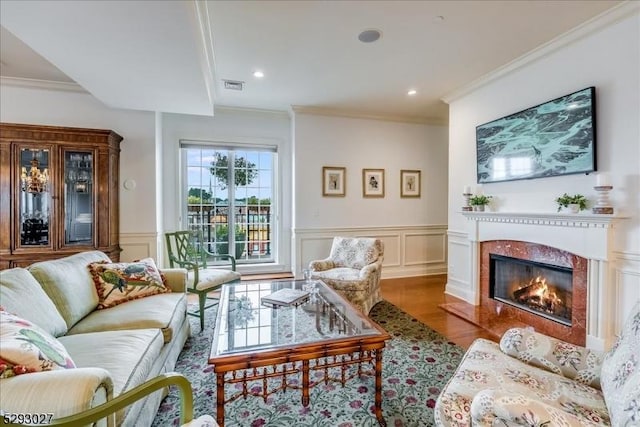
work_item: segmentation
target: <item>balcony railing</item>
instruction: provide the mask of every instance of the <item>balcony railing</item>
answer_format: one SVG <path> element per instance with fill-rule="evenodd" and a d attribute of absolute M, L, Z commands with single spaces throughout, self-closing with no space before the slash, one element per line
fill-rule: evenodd
<path fill-rule="evenodd" d="M 230 253 L 235 256 L 239 263 L 267 262 L 272 261 L 271 244 L 272 223 L 271 206 L 262 204 L 236 205 L 233 212 L 235 221 L 235 251 L 230 252 L 228 239 L 229 221 L 229 207 L 225 205 L 200 203 L 201 204 L 188 204 L 187 221 L 189 230 L 201 230 L 208 252 L 223 254 Z"/>

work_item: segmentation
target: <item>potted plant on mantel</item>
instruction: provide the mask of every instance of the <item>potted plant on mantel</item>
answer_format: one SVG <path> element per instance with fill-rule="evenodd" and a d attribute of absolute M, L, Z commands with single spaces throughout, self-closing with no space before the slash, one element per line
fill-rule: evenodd
<path fill-rule="evenodd" d="M 558 212 L 564 209 L 566 211 L 570 213 L 578 213 L 578 212 L 586 209 L 587 205 L 587 200 L 585 196 L 580 194 L 576 194 L 571 196 L 565 193 L 561 196 L 555 199 L 558 206 Z"/>
<path fill-rule="evenodd" d="M 472 206 L 474 211 L 483 211 L 485 210 L 485 206 L 489 204 L 492 197 L 493 196 L 479 195 L 473 195 L 469 200 L 470 205 Z"/>

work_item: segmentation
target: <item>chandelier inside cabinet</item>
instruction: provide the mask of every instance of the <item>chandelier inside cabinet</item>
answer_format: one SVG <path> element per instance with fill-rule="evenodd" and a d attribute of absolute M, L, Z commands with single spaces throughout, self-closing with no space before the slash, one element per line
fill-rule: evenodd
<path fill-rule="evenodd" d="M 40 163 L 36 156 L 35 151 L 34 153 L 29 171 L 27 171 L 27 167 L 21 167 L 21 190 L 28 193 L 37 194 L 47 191 L 47 187 L 49 182 L 49 173 L 46 167 L 42 172 L 40 169 Z"/>

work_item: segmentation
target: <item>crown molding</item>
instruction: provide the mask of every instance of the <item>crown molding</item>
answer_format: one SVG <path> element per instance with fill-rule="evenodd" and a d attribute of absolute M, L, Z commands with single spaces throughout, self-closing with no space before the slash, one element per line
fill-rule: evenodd
<path fill-rule="evenodd" d="M 39 89 L 48 90 L 62 91 L 84 93 L 89 93 L 80 85 L 74 82 L 63 82 L 44 80 L 24 78 L 3 76 L 0 76 L 0 85 L 18 87 Z"/>
<path fill-rule="evenodd" d="M 483 76 L 457 89 L 440 99 L 448 104 L 502 77 L 544 57 L 551 54 L 560 49 L 597 32 L 604 28 L 613 24 L 635 13 L 640 12 L 640 2 L 633 0 L 628 0 L 604 12 L 568 31 L 543 44 L 510 62 Z"/>
<path fill-rule="evenodd" d="M 361 111 L 353 110 L 329 108 L 308 106 L 291 105 L 291 111 L 296 114 L 303 114 L 314 115 L 331 116 L 349 118 L 354 118 L 376 120 L 420 124 L 439 125 L 444 126 L 448 125 L 448 120 L 440 118 L 432 118 L 417 116 L 410 116 L 387 114 L 375 114 Z"/>
<path fill-rule="evenodd" d="M 210 105 L 212 110 L 212 115 L 214 112 L 215 86 L 215 76 L 216 76 L 213 38 L 208 9 L 207 2 L 203 0 L 193 0 L 193 4 L 198 33 L 201 45 L 200 54 L 201 69 Z"/>
<path fill-rule="evenodd" d="M 284 110 L 266 109 L 243 107 L 228 106 L 220 105 L 215 105 L 215 112 L 221 113 L 228 112 L 237 112 L 267 114 L 279 115 L 283 115 L 289 117 L 289 112 Z"/>

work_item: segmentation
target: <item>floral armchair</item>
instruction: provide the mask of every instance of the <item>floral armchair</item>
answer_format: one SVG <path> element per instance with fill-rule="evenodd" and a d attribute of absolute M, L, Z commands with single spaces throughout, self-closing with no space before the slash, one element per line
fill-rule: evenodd
<path fill-rule="evenodd" d="M 321 280 L 341 294 L 366 315 L 374 305 L 381 301 L 380 290 L 380 281 L 384 251 L 384 247 L 381 240 L 373 238 L 360 238 L 334 237 L 329 257 L 323 260 L 310 261 L 309 267 L 312 271 L 311 278 Z"/>
<path fill-rule="evenodd" d="M 511 426 L 618 426 L 623 427 L 640 426 L 640 302 L 637 302 L 617 341 L 609 352 L 602 354 L 525 329 L 509 329 L 503 336 L 499 345 L 483 339 L 476 340 L 467 352 L 456 372 L 438 398 L 435 409 L 436 424 L 442 426 L 498 425 Z"/>

